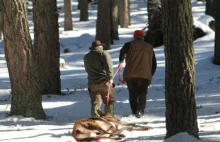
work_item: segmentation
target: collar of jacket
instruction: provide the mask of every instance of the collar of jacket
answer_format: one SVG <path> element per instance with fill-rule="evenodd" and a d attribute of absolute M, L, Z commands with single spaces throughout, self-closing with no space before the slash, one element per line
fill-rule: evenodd
<path fill-rule="evenodd" d="M 133 39 L 135 40 L 144 40 L 144 37 L 138 36 Z"/>
<path fill-rule="evenodd" d="M 103 46 L 98 46 L 94 47 L 91 47 L 88 49 L 93 50 L 103 50 Z"/>

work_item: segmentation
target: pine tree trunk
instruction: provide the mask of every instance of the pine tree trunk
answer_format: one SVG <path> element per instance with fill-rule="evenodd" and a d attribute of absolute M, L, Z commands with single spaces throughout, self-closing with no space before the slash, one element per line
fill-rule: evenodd
<path fill-rule="evenodd" d="M 78 2 L 77 9 L 80 10 L 80 4 L 81 0 L 78 0 Z"/>
<path fill-rule="evenodd" d="M 129 17 L 129 13 L 128 4 L 129 4 L 128 0 L 120 0 L 119 3 L 119 10 L 120 8 L 119 12 L 120 10 L 119 15 L 119 19 L 120 23 L 119 21 L 121 28 L 128 28 L 129 24 L 130 24 Z"/>
<path fill-rule="evenodd" d="M 35 48 L 32 47 L 32 43 L 29 32 L 28 22 L 26 10 L 26 5 L 24 0 L 1 0 L 0 5 L 4 5 L 4 7 L 1 7 L 3 11 L 3 16 L 4 26 L 3 30 L 4 34 L 5 50 L 6 59 L 8 68 L 11 85 L 12 95 L 11 106 L 11 110 L 10 115 L 22 115 L 26 117 L 33 117 L 37 119 L 45 119 L 46 117 L 42 107 L 41 101 L 40 86 L 38 78 L 39 78 L 40 74 L 39 70 L 39 66 L 36 62 L 34 57 L 36 56 L 34 53 Z"/>
<path fill-rule="evenodd" d="M 215 44 L 214 59 L 214 64 L 219 65 L 220 65 L 220 1 L 218 0 L 216 0 L 216 16 L 215 31 Z"/>
<path fill-rule="evenodd" d="M 154 21 L 152 21 L 153 19 L 153 14 L 155 10 L 159 8 L 159 4 L 160 4 L 159 0 L 148 0 L 147 2 L 148 16 L 148 22 L 149 28 L 153 27 L 154 25 L 153 26 Z"/>
<path fill-rule="evenodd" d="M 2 13 L 2 9 L 0 7 L 0 40 L 3 40 L 3 22 Z"/>
<path fill-rule="evenodd" d="M 41 74 L 40 75 L 41 82 L 42 86 L 42 93 L 45 94 L 60 94 L 61 92 L 60 70 L 59 64 L 60 52 L 59 36 L 58 17 L 57 7 L 56 0 L 47 0 L 49 1 L 41 0 L 33 0 L 33 10 L 34 32 L 34 45 L 37 50 L 36 57 L 41 65 L 39 69 Z"/>
<path fill-rule="evenodd" d="M 111 21 L 112 23 L 111 18 L 112 18 L 111 15 L 111 0 L 99 0 L 98 3 L 98 11 L 96 27 L 96 40 L 100 40 L 101 42 L 106 44 L 106 48 L 107 50 L 110 49 L 111 39 L 111 34 L 112 30 L 111 26 L 112 28 Z M 106 12 L 103 12 L 104 11 Z"/>
<path fill-rule="evenodd" d="M 130 7 L 130 0 L 128 0 L 128 15 L 129 21 L 128 19 L 129 23 L 129 26 L 131 26 L 131 20 Z"/>
<path fill-rule="evenodd" d="M 216 8 L 215 10 L 216 4 L 216 0 L 207 0 L 206 3 L 206 9 L 205 14 L 212 16 L 214 18 L 215 18 Z M 217 1 L 218 1 L 219 0 L 217 0 Z"/>
<path fill-rule="evenodd" d="M 164 9 L 164 37 L 166 65 L 165 76 L 165 88 L 166 110 L 166 127 L 167 131 L 166 138 L 168 138 L 180 132 L 186 132 L 198 138 L 199 137 L 198 130 L 197 117 L 195 97 L 195 69 L 194 60 L 193 37 L 193 22 L 192 15 L 191 0 L 184 0 L 180 1 L 172 0 L 165 0 Z"/>
<path fill-rule="evenodd" d="M 72 0 L 64 0 L 64 16 L 65 14 L 64 19 L 64 29 L 65 31 L 72 30 L 73 30 L 72 21 Z"/>
<path fill-rule="evenodd" d="M 115 40 L 119 40 L 118 25 L 118 0 L 112 0 L 112 38 Z"/>
<path fill-rule="evenodd" d="M 88 0 L 80 0 L 80 21 L 88 21 Z"/>

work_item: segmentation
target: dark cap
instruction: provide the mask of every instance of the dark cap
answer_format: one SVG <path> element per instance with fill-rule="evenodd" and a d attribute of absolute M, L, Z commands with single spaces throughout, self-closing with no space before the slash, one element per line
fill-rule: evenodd
<path fill-rule="evenodd" d="M 92 48 L 99 46 L 103 46 L 104 48 L 105 44 L 103 43 L 102 43 L 98 40 L 94 41 L 92 44 Z"/>

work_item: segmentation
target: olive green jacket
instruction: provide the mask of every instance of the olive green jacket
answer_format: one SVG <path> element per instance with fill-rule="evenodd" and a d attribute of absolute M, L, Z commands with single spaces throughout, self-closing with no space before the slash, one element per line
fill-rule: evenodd
<path fill-rule="evenodd" d="M 100 83 L 104 81 L 108 81 L 112 79 L 113 77 L 113 65 L 112 60 L 110 54 L 106 51 L 103 50 L 102 47 L 98 46 L 93 48 L 91 46 L 90 51 L 90 52 L 85 55 L 84 60 L 84 66 L 86 71 L 88 75 L 88 84 Z"/>

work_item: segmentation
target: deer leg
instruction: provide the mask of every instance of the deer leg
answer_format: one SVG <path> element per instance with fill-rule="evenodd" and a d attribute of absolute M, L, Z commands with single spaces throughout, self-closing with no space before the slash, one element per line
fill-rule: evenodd
<path fill-rule="evenodd" d="M 154 128 L 150 127 L 151 126 L 140 126 L 136 125 L 131 127 L 130 127 L 126 130 L 131 131 L 146 131 Z"/>

